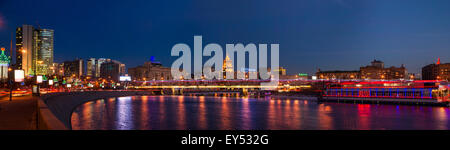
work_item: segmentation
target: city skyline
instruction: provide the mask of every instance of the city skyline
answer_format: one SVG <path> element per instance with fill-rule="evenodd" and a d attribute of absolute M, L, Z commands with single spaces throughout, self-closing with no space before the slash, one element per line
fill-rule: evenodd
<path fill-rule="evenodd" d="M 0 0 L 0 130 L 8 130 L 3 138 L 23 144 L 42 146 L 63 141 L 73 144 L 76 140 L 93 141 L 107 139 L 107 143 L 100 146 L 117 145 L 148 147 L 181 147 L 186 149 L 231 149 L 253 147 L 302 148 L 304 143 L 320 143 L 331 145 L 369 144 L 383 146 L 401 143 L 400 138 L 406 141 L 404 145 L 418 145 L 410 141 L 422 141 L 433 133 L 439 137 L 431 142 L 420 142 L 428 145 L 445 143 L 445 135 L 450 129 L 450 0 L 237 0 L 195 0 L 191 1 L 173 0 L 135 0 L 131 1 L 111 0 Z M 50 134 L 43 130 L 54 130 L 59 132 Z M 439 131 L 426 133 L 426 129 Z M 66 135 L 78 140 L 67 139 Z M 74 130 L 86 130 L 81 133 Z"/>
<path fill-rule="evenodd" d="M 375 59 L 384 61 L 387 66 L 399 66 L 404 63 L 409 72 L 419 73 L 422 67 L 436 62 L 438 56 L 445 63 L 450 61 L 450 40 L 448 27 L 450 12 L 442 3 L 450 3 L 445 1 L 428 3 L 416 1 L 412 1 L 408 3 L 379 1 L 375 2 L 343 1 L 307 1 L 279 3 L 264 1 L 257 3 L 215 2 L 190 3 L 185 5 L 173 6 L 168 2 L 157 3 L 153 2 L 147 2 L 125 3 L 113 2 L 107 4 L 92 2 L 86 7 L 87 1 L 75 2 L 43 1 L 38 3 L 31 1 L 16 2 L 7 0 L 0 3 L 0 46 L 8 48 L 12 34 L 16 27 L 26 24 L 55 30 L 55 62 L 62 62 L 79 58 L 109 58 L 123 62 L 129 67 L 139 66 L 142 62 L 148 61 L 152 55 L 165 66 L 169 66 L 177 57 L 170 57 L 170 49 L 175 43 L 183 42 L 193 46 L 192 35 L 203 35 L 205 44 L 215 41 L 220 44 L 240 42 L 269 43 L 280 43 L 280 65 L 288 69 L 288 74 L 305 73 L 314 74 L 318 68 L 325 70 L 352 70 L 367 65 L 369 61 Z M 226 9 L 234 10 L 237 12 L 221 13 Z M 28 13 L 39 8 L 43 8 L 38 13 Z M 71 8 L 63 7 L 63 4 L 70 4 Z M 123 8 L 136 8 L 136 10 L 119 9 Z M 272 9 L 270 14 L 263 9 Z M 108 15 L 115 14 L 115 18 Z M 179 14 L 185 14 L 182 18 Z M 51 19 L 55 17 L 58 21 Z"/>

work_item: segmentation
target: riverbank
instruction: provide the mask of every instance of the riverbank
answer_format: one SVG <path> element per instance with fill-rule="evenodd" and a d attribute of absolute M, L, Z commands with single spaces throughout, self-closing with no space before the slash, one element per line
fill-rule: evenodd
<path fill-rule="evenodd" d="M 150 91 L 85 91 L 83 92 L 72 92 L 52 93 L 44 95 L 41 98 L 42 104 L 45 104 L 45 107 L 39 111 L 43 112 L 48 110 L 48 114 L 47 112 L 46 115 L 42 115 L 42 118 L 39 120 L 53 120 L 51 121 L 59 120 L 58 124 L 62 123 L 67 129 L 71 129 L 71 124 L 70 120 L 73 110 L 78 106 L 86 102 L 95 100 L 111 98 L 116 97 L 131 96 L 135 96 L 154 95 L 154 93 Z M 50 127 L 53 126 L 51 122 L 43 123 Z M 51 130 L 54 128 L 49 128 L 47 129 Z M 51 119 L 55 117 L 57 119 Z"/>

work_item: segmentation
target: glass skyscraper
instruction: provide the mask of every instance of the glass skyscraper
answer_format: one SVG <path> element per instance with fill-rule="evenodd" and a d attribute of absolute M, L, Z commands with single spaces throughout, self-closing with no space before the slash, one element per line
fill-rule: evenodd
<path fill-rule="evenodd" d="M 38 42 L 37 57 L 36 56 L 37 75 L 48 75 L 52 73 L 53 72 L 49 69 L 53 64 L 53 47 L 54 31 L 50 29 L 40 29 L 39 32 L 38 38 L 39 38 Z"/>
<path fill-rule="evenodd" d="M 21 69 L 25 71 L 25 75 L 48 75 L 52 73 L 51 66 L 53 65 L 53 61 L 54 43 L 53 44 L 54 36 L 54 31 L 50 29 L 37 29 L 30 25 L 24 25 L 16 29 L 16 69 Z"/>

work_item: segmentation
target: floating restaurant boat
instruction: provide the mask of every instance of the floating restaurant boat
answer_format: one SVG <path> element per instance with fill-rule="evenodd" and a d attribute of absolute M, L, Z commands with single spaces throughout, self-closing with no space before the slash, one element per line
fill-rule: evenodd
<path fill-rule="evenodd" d="M 385 81 L 366 81 L 335 81 L 326 83 L 322 95 L 324 97 L 320 100 L 329 101 L 343 101 L 366 102 L 377 102 L 405 104 L 407 103 L 412 104 L 433 104 L 449 106 L 449 83 L 444 81 L 430 80 L 421 80 L 409 81 L 405 80 Z"/>

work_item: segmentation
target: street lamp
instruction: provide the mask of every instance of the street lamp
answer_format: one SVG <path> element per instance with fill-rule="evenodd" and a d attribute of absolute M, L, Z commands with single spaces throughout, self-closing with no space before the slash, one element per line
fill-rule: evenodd
<path fill-rule="evenodd" d="M 12 75 L 12 68 L 10 67 L 8 67 L 8 80 L 10 88 L 10 98 L 9 96 L 10 99 L 8 100 L 12 101 L 13 86 L 14 83 Z"/>

